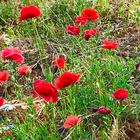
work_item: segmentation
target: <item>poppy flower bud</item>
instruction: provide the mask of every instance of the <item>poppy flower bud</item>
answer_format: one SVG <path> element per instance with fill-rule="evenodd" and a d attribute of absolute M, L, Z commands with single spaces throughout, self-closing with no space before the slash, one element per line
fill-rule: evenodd
<path fill-rule="evenodd" d="M 140 62 L 136 64 L 135 67 L 137 71 L 140 71 Z"/>
<path fill-rule="evenodd" d="M 126 52 L 119 52 L 118 51 L 117 56 L 123 57 L 126 57 L 127 56 Z"/>
<path fill-rule="evenodd" d="M 101 114 L 111 114 L 112 111 L 108 108 L 103 106 L 101 106 L 100 108 L 99 106 L 98 112 Z"/>

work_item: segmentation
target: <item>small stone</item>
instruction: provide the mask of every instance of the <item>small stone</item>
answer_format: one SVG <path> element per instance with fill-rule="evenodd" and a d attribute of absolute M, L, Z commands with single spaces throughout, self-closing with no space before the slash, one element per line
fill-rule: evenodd
<path fill-rule="evenodd" d="M 15 109 L 15 105 L 9 104 L 5 104 L 1 106 L 0 109 L 1 110 L 9 111 Z"/>

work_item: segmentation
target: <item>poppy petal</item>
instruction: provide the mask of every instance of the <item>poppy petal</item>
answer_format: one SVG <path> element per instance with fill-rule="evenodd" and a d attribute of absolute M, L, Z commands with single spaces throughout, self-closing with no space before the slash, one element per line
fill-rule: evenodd
<path fill-rule="evenodd" d="M 72 127 L 80 123 L 81 120 L 82 119 L 77 116 L 71 115 L 69 116 L 67 116 L 66 120 L 63 125 L 63 128 L 66 128 L 64 129 Z"/>
<path fill-rule="evenodd" d="M 19 64 L 23 63 L 24 61 L 24 57 L 22 55 L 21 51 L 19 49 L 15 48 L 8 47 L 3 50 L 2 51 L 2 57 L 3 59 L 7 59 L 12 60 Z"/>
<path fill-rule="evenodd" d="M 64 88 L 72 85 L 80 80 L 80 74 L 76 74 L 71 72 L 65 72 L 61 74 L 55 81 L 55 87 L 58 89 Z"/>
<path fill-rule="evenodd" d="M 68 34 L 76 36 L 79 35 L 80 31 L 80 28 L 76 26 L 72 26 L 68 25 L 66 26 L 66 30 Z"/>
<path fill-rule="evenodd" d="M 128 96 L 128 91 L 125 89 L 121 88 L 117 90 L 112 94 L 112 97 L 116 99 L 117 100 L 125 100 Z"/>
<path fill-rule="evenodd" d="M 33 5 L 29 5 L 31 6 L 25 6 L 21 9 L 20 14 L 20 21 L 26 20 L 30 18 L 39 17 L 41 14 L 40 9 L 37 7 Z"/>
<path fill-rule="evenodd" d="M 7 71 L 3 70 L 4 71 L 0 71 L 0 85 L 2 85 L 7 79 L 8 81 L 8 79 L 10 75 Z"/>
<path fill-rule="evenodd" d="M 60 57 L 54 60 L 54 64 L 59 68 L 64 68 L 65 64 L 65 59 Z"/>
<path fill-rule="evenodd" d="M 36 80 L 33 85 L 34 85 L 34 89 L 40 97 L 44 99 L 46 102 L 50 102 L 55 103 L 57 101 L 58 95 L 56 88 L 50 83 L 48 83 L 43 80 Z"/>
<path fill-rule="evenodd" d="M 32 71 L 31 67 L 26 65 L 24 65 L 18 68 L 18 73 L 21 75 L 26 75 L 27 73 L 31 73 Z"/>
<path fill-rule="evenodd" d="M 21 54 L 17 53 L 14 53 L 14 54 L 9 57 L 9 58 L 19 64 L 22 64 L 24 62 L 24 58 Z"/>
<path fill-rule="evenodd" d="M 2 98 L 0 98 L 0 108 L 4 103 L 4 99 Z"/>
<path fill-rule="evenodd" d="M 89 40 L 89 38 L 96 35 L 97 31 L 97 29 L 93 28 L 94 29 L 89 29 L 84 31 L 84 36 L 85 40 Z"/>
<path fill-rule="evenodd" d="M 101 49 L 112 49 L 112 50 L 117 48 L 119 44 L 116 42 L 108 40 L 104 40 L 104 43 L 101 47 Z"/>
<path fill-rule="evenodd" d="M 85 17 L 81 16 L 77 16 L 75 20 L 75 23 L 78 24 L 82 25 L 83 27 L 86 23 L 87 19 Z"/>
<path fill-rule="evenodd" d="M 88 20 L 90 20 L 94 21 L 98 19 L 99 17 L 99 15 L 96 10 L 91 8 L 88 8 L 81 11 L 83 12 L 80 14 Z"/>

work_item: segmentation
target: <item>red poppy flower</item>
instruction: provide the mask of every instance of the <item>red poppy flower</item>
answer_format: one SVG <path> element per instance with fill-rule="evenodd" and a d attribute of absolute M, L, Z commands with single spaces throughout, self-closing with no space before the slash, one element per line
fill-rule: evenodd
<path fill-rule="evenodd" d="M 66 128 L 64 129 L 72 127 L 80 123 L 81 120 L 82 119 L 77 116 L 69 115 L 71 116 L 67 116 L 67 118 L 63 125 L 63 128 Z"/>
<path fill-rule="evenodd" d="M 125 100 L 128 96 L 128 91 L 122 88 L 121 88 L 117 90 L 113 93 L 112 97 L 116 99 L 117 100 Z"/>
<path fill-rule="evenodd" d="M 7 79 L 8 81 L 9 76 L 10 76 L 8 72 L 4 70 L 2 71 L 0 71 L 0 85 L 2 85 Z"/>
<path fill-rule="evenodd" d="M 80 80 L 80 74 L 75 74 L 71 72 L 65 72 L 61 74 L 55 81 L 55 87 L 58 89 L 64 88 L 69 86 L 72 85 Z"/>
<path fill-rule="evenodd" d="M 34 89 L 40 97 L 44 99 L 46 102 L 50 102 L 55 103 L 57 101 L 58 95 L 56 88 L 50 83 L 48 83 L 43 80 L 36 80 L 33 85 L 34 85 Z"/>
<path fill-rule="evenodd" d="M 76 26 L 73 26 L 67 25 L 66 28 L 68 34 L 76 36 L 79 35 L 80 31 L 80 28 Z"/>
<path fill-rule="evenodd" d="M 20 21 L 26 20 L 30 18 L 39 17 L 41 14 L 40 9 L 37 7 L 33 5 L 29 5 L 31 6 L 25 6 L 21 9 L 20 14 Z"/>
<path fill-rule="evenodd" d="M 2 52 L 2 57 L 3 59 L 7 59 L 12 60 L 19 64 L 23 63 L 24 61 L 24 57 L 22 55 L 21 51 L 19 49 L 15 48 L 8 47 L 6 48 L 3 50 L 2 50 L 1 54 Z"/>
<path fill-rule="evenodd" d="M 18 73 L 21 75 L 26 75 L 27 73 L 31 73 L 32 71 L 31 67 L 26 65 L 24 65 L 18 68 Z"/>
<path fill-rule="evenodd" d="M 4 103 L 4 99 L 2 98 L 0 98 L 0 108 Z"/>
<path fill-rule="evenodd" d="M 88 9 L 84 9 L 81 14 L 82 16 L 83 17 L 84 17 L 88 20 L 90 20 L 94 21 L 98 19 L 99 17 L 99 15 L 96 10 L 95 10 L 91 8 L 86 8 Z"/>
<path fill-rule="evenodd" d="M 98 112 L 101 114 L 111 114 L 112 111 L 108 108 L 104 106 L 102 106 L 98 108 Z"/>
<path fill-rule="evenodd" d="M 104 40 L 104 43 L 101 47 L 101 49 L 116 49 L 117 48 L 119 44 L 116 42 L 108 40 Z"/>
<path fill-rule="evenodd" d="M 75 23 L 78 24 L 82 25 L 83 27 L 86 23 L 87 19 L 85 17 L 81 16 L 77 16 L 75 20 Z"/>
<path fill-rule="evenodd" d="M 58 58 L 54 61 L 54 64 L 59 68 L 64 68 L 65 64 L 65 59 L 61 57 L 60 57 Z"/>
<path fill-rule="evenodd" d="M 89 29 L 84 31 L 84 36 L 85 40 L 89 40 L 90 37 L 94 36 L 97 32 L 97 31 L 94 27 L 93 29 Z"/>

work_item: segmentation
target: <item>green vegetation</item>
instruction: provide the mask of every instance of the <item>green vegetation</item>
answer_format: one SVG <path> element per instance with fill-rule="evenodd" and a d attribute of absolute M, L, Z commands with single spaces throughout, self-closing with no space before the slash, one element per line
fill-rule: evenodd
<path fill-rule="evenodd" d="M 138 29 L 140 21 L 140 13 L 138 9 L 140 3 L 136 0 L 135 1 L 129 0 L 124 1 L 94 0 L 47 0 L 21 0 L 21 4 L 19 5 L 16 0 L 7 0 L 7 2 L 0 2 L 0 35 L 7 35 L 2 43 L 0 43 L 1 50 L 6 47 L 9 46 L 17 47 L 22 50 L 25 60 L 25 64 L 29 65 L 33 68 L 33 72 L 30 77 L 32 78 L 19 76 L 16 72 L 16 64 L 12 62 L 0 60 L 0 70 L 7 69 L 11 75 L 7 83 L 0 87 L 0 97 L 4 97 L 7 103 L 15 104 L 17 108 L 11 111 L 4 111 L 0 110 L 0 116 L 4 116 L 4 119 L 0 119 L 0 132 L 1 140 L 58 140 L 65 139 L 68 135 L 68 139 L 73 140 L 98 140 L 99 138 L 102 140 L 115 140 L 124 139 L 127 137 L 132 138 L 129 135 L 130 130 L 126 126 L 131 122 L 139 122 L 140 118 L 140 67 L 137 71 L 134 65 L 140 61 L 140 50 Z M 40 99 L 34 99 L 30 92 L 33 82 L 38 79 L 44 79 L 49 82 L 55 81 L 53 80 L 65 71 L 71 71 L 75 73 L 79 73 L 81 77 L 80 81 L 72 86 L 59 90 L 59 100 L 54 104 L 45 102 Z M 96 9 L 100 16 L 96 22 L 92 23 L 91 21 L 85 26 L 81 28 L 81 32 L 79 36 L 72 36 L 68 34 L 65 29 L 65 25 L 73 25 L 75 17 L 79 15 L 83 9 L 88 8 L 89 7 Z M 38 6 L 41 11 L 41 16 L 38 18 L 31 19 L 21 22 L 19 20 L 20 10 L 23 5 L 30 5 L 30 4 Z M 68 115 L 76 115 L 82 118 L 80 124 L 67 130 L 62 132 L 62 127 Z M 120 102 L 115 101 L 112 97 L 112 93 L 119 88 L 127 89 L 128 93 L 128 106 L 124 101 Z M 59 69 L 54 75 L 53 68 L 53 60 L 62 54 L 65 54 L 67 58 L 65 69 Z M 100 47 L 105 39 L 114 40 L 120 44 L 118 48 L 114 50 L 101 50 Z M 90 28 L 97 28 L 98 33 L 87 41 L 83 37 L 83 31 Z M 98 114 L 95 110 L 101 106 L 105 106 L 111 109 L 113 112 L 109 115 L 104 115 Z M 6 135 L 2 128 L 4 126 L 10 125 L 8 124 L 14 124 L 10 135 Z M 134 140 L 138 140 L 140 127 L 135 124 Z M 124 52 L 128 55 L 124 57 L 117 56 L 117 52 Z M 38 107 L 36 112 L 34 105 L 35 101 L 38 101 Z"/>

